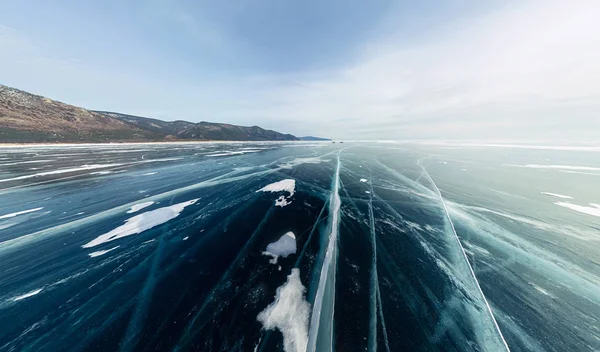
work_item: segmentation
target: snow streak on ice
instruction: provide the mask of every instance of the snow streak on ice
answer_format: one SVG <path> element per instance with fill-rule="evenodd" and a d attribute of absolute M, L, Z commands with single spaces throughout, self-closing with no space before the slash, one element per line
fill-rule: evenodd
<path fill-rule="evenodd" d="M 126 220 L 124 225 L 120 226 L 109 232 L 99 236 L 95 239 L 83 245 L 82 248 L 89 248 L 124 237 L 140 233 L 167 222 L 177 217 L 186 207 L 195 203 L 199 199 L 194 199 L 189 201 L 153 210 L 137 215 Z"/>
<path fill-rule="evenodd" d="M 111 249 L 97 251 L 89 253 L 88 255 L 93 258 L 96 257 L 101 256 L 120 247 L 121 246 L 117 246 L 110 248 Z"/>
<path fill-rule="evenodd" d="M 571 209 L 572 210 L 589 215 L 600 217 L 600 204 L 593 203 L 589 203 L 590 206 L 584 206 L 571 203 L 567 202 L 555 202 L 554 204 Z"/>
<path fill-rule="evenodd" d="M 139 211 L 145 208 L 154 204 L 154 201 L 147 201 L 149 202 L 144 202 L 133 205 L 127 213 L 134 213 Z"/>
<path fill-rule="evenodd" d="M 16 216 L 33 212 L 38 211 L 43 209 L 43 207 L 38 207 L 40 208 L 37 208 L 21 211 L 4 215 L 0 216 L 0 220 L 1 219 L 11 218 Z"/>
<path fill-rule="evenodd" d="M 18 301 L 38 294 L 44 289 L 42 288 L 29 292 L 24 294 L 13 298 L 13 301 Z"/>

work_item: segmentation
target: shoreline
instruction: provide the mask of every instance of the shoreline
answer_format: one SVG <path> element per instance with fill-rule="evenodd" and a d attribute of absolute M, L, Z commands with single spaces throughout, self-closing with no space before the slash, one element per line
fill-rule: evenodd
<path fill-rule="evenodd" d="M 85 142 L 79 143 L 74 142 L 64 143 L 46 143 L 42 142 L 38 143 L 37 142 L 27 143 L 4 143 L 0 142 L 0 148 L 11 147 L 48 147 L 59 146 L 63 147 L 68 146 L 115 146 L 138 145 L 167 145 L 172 144 L 176 145 L 187 144 L 199 144 L 240 143 L 263 143 L 267 144 L 274 143 L 312 143 L 317 142 L 321 143 L 326 142 L 332 142 L 330 141 L 304 141 L 300 140 L 296 141 L 250 141 L 228 140 L 207 140 L 203 141 L 165 141 L 158 142 L 154 141 L 146 142 L 103 142 L 89 143 Z"/>

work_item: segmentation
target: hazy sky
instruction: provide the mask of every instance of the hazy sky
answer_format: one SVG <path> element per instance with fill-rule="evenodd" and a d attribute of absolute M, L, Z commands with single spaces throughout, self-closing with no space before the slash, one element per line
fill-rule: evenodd
<path fill-rule="evenodd" d="M 107 110 L 171 120 L 210 121 L 260 126 L 288 133 L 358 139 L 455 139 L 600 140 L 600 1 L 596 0 L 394 0 L 365 1 L 361 0 L 230 0 L 224 1 L 152 0 L 55 1 L 37 0 L 2 0 L 0 15 L 0 83 L 87 108 Z"/>

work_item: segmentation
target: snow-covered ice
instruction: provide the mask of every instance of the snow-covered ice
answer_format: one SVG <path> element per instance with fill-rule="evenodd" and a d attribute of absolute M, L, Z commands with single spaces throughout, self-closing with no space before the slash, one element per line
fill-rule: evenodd
<path fill-rule="evenodd" d="M 296 238 L 293 232 L 288 232 L 283 235 L 276 241 L 268 245 L 262 255 L 267 255 L 272 257 L 269 263 L 276 264 L 279 257 L 287 257 L 288 255 L 296 253 L 297 248 L 296 243 Z"/>
<path fill-rule="evenodd" d="M 134 213 L 139 211 L 154 204 L 154 201 L 147 201 L 149 202 L 144 202 L 136 204 L 132 206 L 131 206 L 130 210 L 127 211 L 127 213 Z"/>
<path fill-rule="evenodd" d="M 0 216 L 0 219 L 12 218 L 13 217 L 20 215 L 38 211 L 43 209 L 43 207 L 37 207 L 39 208 L 35 208 L 27 210 L 7 214 Z"/>
<path fill-rule="evenodd" d="M 262 323 L 264 329 L 269 330 L 279 329 L 283 336 L 284 351 L 289 352 L 306 352 L 308 336 L 308 323 L 310 307 L 304 296 L 306 290 L 300 279 L 300 269 L 294 268 L 288 277 L 286 283 L 277 289 L 275 301 L 268 306 L 258 315 L 257 320 Z"/>
<path fill-rule="evenodd" d="M 542 194 L 559 198 L 564 199 L 574 199 L 573 197 L 565 195 L 555 193 L 547 192 L 541 192 L 541 194 Z"/>
<path fill-rule="evenodd" d="M 589 215 L 600 217 L 600 204 L 593 203 L 589 203 L 590 206 L 584 206 L 571 203 L 567 202 L 555 202 L 554 204 L 571 209 L 572 210 Z"/>
<path fill-rule="evenodd" d="M 187 207 L 195 203 L 199 199 L 194 199 L 189 201 L 180 203 L 166 207 L 160 208 L 137 215 L 126 220 L 124 225 L 122 225 L 109 232 L 99 236 L 95 239 L 83 245 L 82 248 L 89 248 L 108 242 L 128 236 L 140 233 L 167 222 L 177 217 Z"/>
<path fill-rule="evenodd" d="M 111 249 L 97 251 L 89 253 L 88 255 L 93 258 L 96 257 L 101 256 L 120 247 L 121 246 L 117 246 L 110 248 Z"/>
<path fill-rule="evenodd" d="M 38 294 L 44 289 L 42 288 L 38 289 L 37 289 L 24 294 L 13 298 L 12 300 L 14 301 L 18 301 Z"/>

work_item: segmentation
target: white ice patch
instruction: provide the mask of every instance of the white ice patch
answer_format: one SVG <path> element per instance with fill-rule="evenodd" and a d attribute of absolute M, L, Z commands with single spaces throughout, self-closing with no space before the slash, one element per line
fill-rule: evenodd
<path fill-rule="evenodd" d="M 62 169 L 33 174 L 20 176 L 12 178 L 5 179 L 1 179 L 0 183 L 5 182 L 13 181 L 45 176 L 60 174 L 64 173 L 68 173 L 80 171 L 98 169 L 120 166 L 123 164 L 93 164 L 91 165 L 83 165 L 79 167 L 74 168 Z"/>
<path fill-rule="evenodd" d="M 288 192 L 291 196 L 294 194 L 295 190 L 295 180 L 291 179 L 284 179 L 284 180 L 273 183 L 266 186 L 255 192 L 275 192 L 284 191 Z"/>
<path fill-rule="evenodd" d="M 149 201 L 147 202 L 139 203 L 132 206 L 131 206 L 130 210 L 127 211 L 127 213 L 134 213 L 139 211 L 154 204 L 154 202 L 153 201 Z"/>
<path fill-rule="evenodd" d="M 122 225 L 107 233 L 99 236 L 95 239 L 83 245 L 82 248 L 88 248 L 128 236 L 140 233 L 167 222 L 175 218 L 188 206 L 193 204 L 199 200 L 197 198 L 189 201 L 153 210 L 134 216 L 126 220 L 124 225 Z"/>
<path fill-rule="evenodd" d="M 55 160 L 33 160 L 29 161 L 24 161 L 18 162 L 6 163 L 0 164 L 0 166 L 9 166 L 25 164 L 38 163 L 43 163 L 57 161 Z"/>
<path fill-rule="evenodd" d="M 271 256 L 272 258 L 270 261 L 271 264 L 276 264 L 279 256 L 283 257 L 287 257 L 288 255 L 296 253 L 297 248 L 296 244 L 296 240 L 295 236 L 293 232 L 288 232 L 283 235 L 275 242 L 269 244 L 266 249 L 263 253 L 263 255 Z"/>
<path fill-rule="evenodd" d="M 308 335 L 308 323 L 310 307 L 304 296 L 306 290 L 301 282 L 299 269 L 294 268 L 288 278 L 285 284 L 278 288 L 275 297 L 275 301 L 258 315 L 257 320 L 263 324 L 264 329 L 269 330 L 277 329 L 283 334 L 284 351 L 289 352 L 305 352 L 307 347 Z"/>
<path fill-rule="evenodd" d="M 564 199 L 574 199 L 573 197 L 565 195 L 555 193 L 545 192 L 541 192 L 541 194 L 542 194 L 559 198 Z"/>
<path fill-rule="evenodd" d="M 112 171 L 99 171 L 95 172 L 89 173 L 89 175 L 105 175 L 113 173 Z"/>
<path fill-rule="evenodd" d="M 369 181 L 368 180 L 364 178 L 361 178 L 360 181 L 361 182 L 365 183 Z"/>
<path fill-rule="evenodd" d="M 254 153 L 259 152 L 262 150 L 254 149 L 246 149 L 248 150 L 230 151 L 226 151 L 218 153 L 208 154 L 205 156 L 210 157 L 228 156 L 235 155 L 242 155 L 248 153 Z"/>
<path fill-rule="evenodd" d="M 141 175 L 143 176 L 147 176 L 157 174 L 157 172 L 151 172 L 147 173 Z"/>
<path fill-rule="evenodd" d="M 88 255 L 93 258 L 96 257 L 101 256 L 107 253 L 120 247 L 121 246 L 116 246 L 114 247 L 106 250 L 102 250 L 94 252 L 89 253 Z"/>
<path fill-rule="evenodd" d="M 19 215 L 25 214 L 41 210 L 44 207 L 41 207 L 37 208 L 21 211 L 4 215 L 0 216 L 0 219 L 3 219 L 15 217 Z"/>
<path fill-rule="evenodd" d="M 277 165 L 281 168 L 288 169 L 290 169 L 298 165 L 305 164 L 317 164 L 323 162 L 329 161 L 330 160 L 326 160 L 319 158 L 321 157 L 311 157 L 307 158 L 296 158 L 284 164 Z"/>
<path fill-rule="evenodd" d="M 290 199 L 295 192 L 295 180 L 291 179 L 284 179 L 286 180 L 279 181 L 268 185 L 255 192 L 287 192 L 290 194 L 286 197 L 281 195 L 275 202 L 275 205 L 283 207 L 291 203 Z"/>
<path fill-rule="evenodd" d="M 282 195 L 275 201 L 275 205 L 278 206 L 283 207 L 291 203 L 291 201 L 287 201 L 289 200 L 284 196 Z"/>
<path fill-rule="evenodd" d="M 42 288 L 29 292 L 24 294 L 13 298 L 12 300 L 14 301 L 18 301 L 38 294 L 44 289 Z"/>
<path fill-rule="evenodd" d="M 189 236 L 187 236 L 183 238 L 183 241 L 185 241 L 189 239 Z"/>
<path fill-rule="evenodd" d="M 589 215 L 600 217 L 600 204 L 593 203 L 589 203 L 590 206 L 583 206 L 566 202 L 555 202 L 554 204 L 571 209 L 572 210 Z"/>
<path fill-rule="evenodd" d="M 600 171 L 600 167 L 577 166 L 567 165 L 543 165 L 533 164 L 530 164 L 526 165 L 511 165 L 513 166 L 526 168 L 543 169 L 550 169 L 565 170 L 588 171 Z"/>

